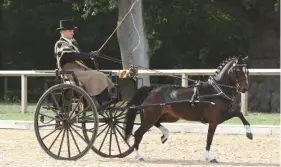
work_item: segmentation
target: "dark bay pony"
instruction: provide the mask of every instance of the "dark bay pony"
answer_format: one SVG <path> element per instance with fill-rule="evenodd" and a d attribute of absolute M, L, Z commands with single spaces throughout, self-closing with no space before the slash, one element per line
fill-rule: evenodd
<path fill-rule="evenodd" d="M 142 105 L 157 104 L 190 99 L 194 98 L 194 100 L 207 100 L 215 103 L 216 104 L 206 103 L 192 103 L 188 102 L 184 103 L 179 103 L 159 106 L 147 107 L 142 109 L 143 115 L 141 126 L 134 133 L 135 140 L 134 144 L 135 154 L 135 158 L 139 160 L 144 160 L 142 156 L 139 153 L 139 145 L 143 136 L 151 127 L 156 126 L 164 135 L 160 138 L 163 144 L 168 138 L 169 130 L 160 124 L 163 122 L 175 122 L 181 119 L 192 121 L 204 122 L 209 124 L 205 154 L 205 158 L 208 162 L 217 163 L 217 161 L 210 153 L 210 149 L 215 131 L 218 125 L 234 117 L 239 117 L 245 127 L 247 137 L 252 140 L 253 138 L 251 127 L 249 123 L 240 111 L 230 111 L 232 101 L 235 95 L 239 92 L 245 93 L 248 89 L 248 81 L 247 56 L 245 59 L 233 57 L 222 62 L 219 66 L 215 75 L 211 76 L 208 81 L 197 84 L 197 90 L 192 87 L 168 86 L 161 86 L 156 88 L 148 87 L 141 87 L 134 95 L 129 104 L 137 106 Z M 134 120 L 135 120 L 138 109 L 130 109 L 127 113 L 126 117 L 125 134 L 125 138 L 127 141 L 132 133 Z"/>

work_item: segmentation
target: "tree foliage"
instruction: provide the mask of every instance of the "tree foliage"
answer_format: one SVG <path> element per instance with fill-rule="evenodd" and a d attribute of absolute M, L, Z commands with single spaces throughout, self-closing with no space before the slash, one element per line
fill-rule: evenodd
<path fill-rule="evenodd" d="M 171 1 L 161 0 L 143 0 L 144 9 L 144 18 L 150 46 L 151 68 L 214 68 L 220 61 L 226 57 L 241 54 L 247 54 L 249 42 L 254 28 L 251 24 L 249 18 L 257 17 L 274 18 L 279 8 L 279 0 L 244 0 L 240 1 L 234 0 L 175 0 Z M 59 36 L 58 32 L 56 32 L 60 19 L 70 18 L 74 18 L 77 22 L 79 28 L 76 33 L 79 43 L 85 51 L 95 50 L 100 47 L 116 26 L 118 17 L 118 0 L 28 0 L 24 1 L 20 0 L 4 0 L 2 19 L 3 27 L 1 31 L 2 36 L 2 59 L 5 63 L 3 69 L 55 69 L 55 64 L 53 54 L 53 45 Z M 115 34 L 105 47 L 104 52 L 109 55 L 116 58 L 120 58 L 120 51 Z M 100 60 L 103 68 L 120 68 L 121 66 L 117 64 Z"/>
<path fill-rule="evenodd" d="M 270 17 L 279 7 L 279 0 L 244 0 L 240 1 L 234 0 L 191 0 L 187 1 L 179 0 L 170 1 L 158 0 L 143 0 L 144 7 L 146 30 L 149 39 L 151 62 L 151 68 L 212 68 L 225 57 L 240 54 L 247 54 L 247 49 L 252 30 L 251 24 L 245 24 L 245 17 L 248 15 L 260 16 L 261 15 Z M 98 49 L 113 30 L 117 23 L 117 13 L 118 0 L 112 0 L 29 0 L 25 1 L 19 0 L 4 0 L 2 19 L 3 26 L 2 33 L 3 57 L 5 63 L 4 68 L 9 69 L 46 69 L 55 68 L 53 56 L 53 45 L 58 36 L 56 29 L 58 25 L 59 19 L 70 18 L 76 19 L 80 29 L 77 32 L 80 43 L 85 50 L 91 50 Z M 105 48 L 105 52 L 117 58 L 120 58 L 118 43 L 115 35 Z M 115 67 L 121 67 L 110 63 L 104 63 L 104 68 L 111 68 L 105 64 Z M 39 60 L 46 63 L 39 64 Z M 242 11 L 245 13 L 236 14 Z"/>
<path fill-rule="evenodd" d="M 251 39 L 260 32 L 268 28 L 269 23 L 273 22 L 277 25 L 276 29 L 279 31 L 279 12 L 280 0 L 234 0 L 143 0 L 143 7 L 145 27 L 149 42 L 150 68 L 155 69 L 166 69 L 179 68 L 190 69 L 197 68 L 201 69 L 214 68 L 226 57 L 238 55 L 248 55 Z M 82 50 L 86 52 L 93 50 L 97 50 L 101 46 L 116 27 L 118 18 L 118 0 L 0 0 L 1 9 L 0 14 L 0 47 L 1 51 L 0 56 L 1 61 L 0 66 L 1 70 L 48 70 L 56 68 L 53 50 L 55 41 L 59 38 L 59 33 L 55 30 L 59 25 L 59 19 L 74 18 L 79 28 L 75 33 Z M 121 59 L 119 46 L 116 33 L 103 49 L 103 53 L 115 58 Z M 122 69 L 121 64 L 100 59 L 99 62 L 102 69 Z M 159 84 L 164 83 L 174 83 L 173 79 L 161 77 L 162 80 L 153 81 Z M 35 88 L 39 84 L 33 84 L 32 88 Z M 20 87 L 20 82 L 18 82 L 18 87 Z"/>

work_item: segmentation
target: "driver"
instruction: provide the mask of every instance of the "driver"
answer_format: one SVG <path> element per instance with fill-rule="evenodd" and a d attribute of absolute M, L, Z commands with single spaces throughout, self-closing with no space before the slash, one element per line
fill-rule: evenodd
<path fill-rule="evenodd" d="M 86 91 L 91 97 L 99 102 L 99 105 L 106 105 L 111 99 L 111 95 L 109 94 L 110 90 L 114 85 L 107 75 L 101 72 L 92 69 L 86 66 L 84 61 L 86 60 L 95 59 L 93 58 L 99 54 L 96 52 L 86 53 L 80 52 L 76 41 L 73 36 L 74 34 L 74 30 L 78 27 L 74 27 L 73 20 L 60 20 L 60 27 L 56 30 L 60 31 L 61 36 L 60 39 L 56 42 L 54 50 L 55 50 L 55 54 L 57 61 L 57 65 L 60 70 L 69 70 L 73 71 L 77 78 L 83 85 Z"/>

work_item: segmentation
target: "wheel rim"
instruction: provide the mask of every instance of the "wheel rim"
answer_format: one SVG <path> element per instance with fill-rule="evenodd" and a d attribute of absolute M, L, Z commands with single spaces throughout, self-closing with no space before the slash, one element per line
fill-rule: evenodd
<path fill-rule="evenodd" d="M 63 85 L 57 85 L 49 89 L 40 99 L 37 105 L 34 121 L 35 131 L 38 142 L 47 154 L 56 159 L 69 160 L 75 160 L 81 157 L 86 154 L 91 147 L 94 141 L 97 132 L 98 120 L 95 106 L 89 96 L 81 88 L 71 85 Z M 86 129 L 82 129 L 82 124 L 88 121 L 92 121 L 91 122 Z M 83 133 L 87 133 L 88 137 L 86 140 Z"/>
<path fill-rule="evenodd" d="M 124 125 L 126 124 L 125 119 L 126 114 L 127 110 L 120 111 L 116 111 L 113 107 L 112 109 L 109 108 L 102 111 L 100 111 L 99 128 L 94 145 L 93 144 L 92 150 L 99 155 L 103 157 L 118 158 L 122 158 L 130 154 L 133 150 L 134 138 L 132 137 L 127 141 L 125 141 L 124 136 Z M 134 124 L 135 127 L 134 130 L 139 126 L 140 126 L 140 120 L 141 119 L 137 118 Z M 88 138 L 85 134 L 85 138 Z"/>

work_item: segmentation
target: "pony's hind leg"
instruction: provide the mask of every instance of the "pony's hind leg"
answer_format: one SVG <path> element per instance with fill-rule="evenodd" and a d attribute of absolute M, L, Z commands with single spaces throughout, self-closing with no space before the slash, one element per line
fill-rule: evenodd
<path fill-rule="evenodd" d="M 159 109 L 156 111 L 151 108 L 143 111 L 144 114 L 143 121 L 140 127 L 136 130 L 134 134 L 135 140 L 134 146 L 135 158 L 138 160 L 144 160 L 143 156 L 139 153 L 139 144 L 140 144 L 144 134 L 156 123 L 161 114 L 161 110 Z M 149 117 L 148 115 L 149 113 Z"/>
<path fill-rule="evenodd" d="M 169 130 L 162 125 L 160 124 L 162 123 L 158 122 L 154 125 L 162 132 L 161 141 L 163 145 L 167 140 L 169 135 Z"/>
<path fill-rule="evenodd" d="M 161 137 L 161 141 L 163 144 L 167 141 L 169 134 L 169 130 L 162 125 L 160 124 L 163 122 L 176 122 L 180 119 L 178 118 L 173 116 L 167 113 L 166 113 L 162 115 L 158 120 L 155 125 L 162 133 L 163 135 Z"/>

